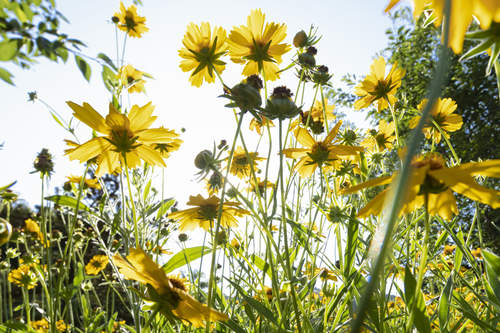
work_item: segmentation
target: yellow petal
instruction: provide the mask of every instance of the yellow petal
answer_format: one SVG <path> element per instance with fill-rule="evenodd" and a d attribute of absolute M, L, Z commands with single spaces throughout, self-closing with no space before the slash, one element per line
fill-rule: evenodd
<path fill-rule="evenodd" d="M 341 194 L 350 194 L 358 191 L 362 189 L 370 187 L 379 186 L 391 183 L 394 177 L 394 175 L 390 176 L 384 176 L 373 179 L 370 180 L 357 185 L 343 190 L 342 189 Z"/>
<path fill-rule="evenodd" d="M 181 299 L 178 305 L 172 312 L 175 316 L 192 324 L 196 328 L 205 327 L 205 321 L 224 321 L 228 320 L 228 316 L 205 305 L 201 303 L 188 294 L 182 290 L 175 288 L 174 291 Z"/>
<path fill-rule="evenodd" d="M 108 134 L 110 128 L 106 124 L 104 118 L 87 103 L 83 103 L 83 106 L 79 106 L 79 105 L 70 101 L 67 101 L 68 106 L 74 111 L 73 115 L 78 119 L 93 129 L 99 132 L 104 134 Z"/>
<path fill-rule="evenodd" d="M 110 149 L 111 149 L 111 145 L 108 141 L 101 137 L 97 137 L 90 140 L 76 148 L 72 150 L 67 153 L 68 157 L 72 160 L 78 159 L 82 162 L 86 162 L 100 154 L 101 154 Z"/>
<path fill-rule="evenodd" d="M 314 139 L 306 129 L 300 127 L 296 129 L 294 133 L 296 138 L 299 143 L 305 147 L 310 148 L 317 142 Z"/>

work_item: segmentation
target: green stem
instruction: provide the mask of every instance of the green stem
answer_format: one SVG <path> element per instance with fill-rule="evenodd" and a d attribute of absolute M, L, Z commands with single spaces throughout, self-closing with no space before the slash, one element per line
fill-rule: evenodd
<path fill-rule="evenodd" d="M 395 110 L 393 106 L 390 102 L 388 98 L 386 96 L 386 99 L 390 109 L 394 124 L 396 139 L 397 144 L 397 148 L 400 148 L 401 146 L 399 138 L 398 124 L 396 115 L 395 114 Z"/>
<path fill-rule="evenodd" d="M 433 125 L 437 128 L 441 135 L 443 137 L 449 148 L 452 153 L 453 157 L 455 161 L 454 165 L 458 165 L 460 162 L 455 150 L 454 149 L 449 139 L 446 135 L 446 134 L 435 120 L 431 118 Z"/>
<path fill-rule="evenodd" d="M 138 250 L 140 248 L 140 244 L 138 228 L 138 223 L 136 214 L 136 210 L 134 200 L 132 193 L 132 190 L 130 180 L 128 164 L 127 163 L 125 155 L 124 157 L 125 171 L 129 196 L 129 200 L 131 205 L 131 209 L 133 218 L 134 226 L 134 235 L 135 239 L 136 247 Z"/>

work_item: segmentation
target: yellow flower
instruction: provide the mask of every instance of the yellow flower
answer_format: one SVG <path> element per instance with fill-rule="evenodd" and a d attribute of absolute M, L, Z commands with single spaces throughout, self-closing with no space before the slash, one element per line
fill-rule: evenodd
<path fill-rule="evenodd" d="M 481 259 L 482 257 L 481 248 L 476 248 L 475 250 L 471 250 L 471 254 L 476 258 Z"/>
<path fill-rule="evenodd" d="M 368 107 L 375 102 L 377 102 L 379 112 L 388 107 L 388 102 L 394 105 L 397 100 L 394 95 L 401 84 L 401 80 L 405 73 L 405 69 L 397 68 L 397 62 L 394 63 L 388 75 L 384 79 L 386 63 L 384 57 L 380 57 L 371 64 L 371 71 L 369 75 L 367 75 L 363 81 L 359 83 L 355 90 L 355 95 L 362 97 L 354 103 L 354 108 L 357 110 Z"/>
<path fill-rule="evenodd" d="M 50 241 L 46 240 L 37 222 L 29 218 L 25 220 L 25 230 L 31 233 L 36 234 L 39 239 L 44 247 L 48 247 L 50 245 Z"/>
<path fill-rule="evenodd" d="M 478 185 L 472 176 L 480 175 L 490 177 L 500 178 L 500 160 L 490 160 L 482 162 L 472 162 L 449 168 L 445 167 L 444 159 L 438 154 L 434 153 L 418 157 L 413 161 L 409 188 L 403 202 L 401 213 L 408 213 L 424 205 L 424 194 L 428 193 L 428 207 L 430 215 L 438 215 L 447 220 L 451 220 L 453 215 L 458 213 L 455 197 L 453 195 L 452 190 L 469 198 L 489 205 L 493 208 L 500 208 L 500 192 Z M 366 217 L 370 215 L 379 215 L 384 207 L 385 199 L 390 190 L 390 186 L 373 198 L 358 214 L 358 217 Z M 389 184 L 396 178 L 397 174 L 376 178 L 342 191 L 345 194 L 354 193 L 364 188 Z"/>
<path fill-rule="evenodd" d="M 88 263 L 85 267 L 86 274 L 91 275 L 96 275 L 100 273 L 101 271 L 105 269 L 109 261 L 107 255 L 95 255 Z"/>
<path fill-rule="evenodd" d="M 56 329 L 61 332 L 65 332 L 67 330 L 67 326 L 65 322 L 63 321 L 65 320 L 58 320 L 56 323 Z"/>
<path fill-rule="evenodd" d="M 91 179 L 85 178 L 84 181 L 84 188 L 88 188 L 101 189 L 101 186 L 97 179 Z M 71 175 L 67 177 L 69 183 L 73 183 L 78 185 L 81 183 L 82 177 L 78 176 Z"/>
<path fill-rule="evenodd" d="M 464 37 L 468 27 L 472 21 L 473 16 L 477 18 L 482 29 L 484 30 L 488 29 L 492 21 L 500 22 L 500 2 L 497 0 L 451 0 L 451 5 L 449 31 L 449 41 L 448 46 L 457 54 L 462 52 Z M 441 25 L 444 13 L 444 8 L 446 0 L 414 0 L 414 19 L 417 20 L 428 5 L 433 10 L 436 17 L 433 24 L 437 27 Z M 398 0 L 391 0 L 385 10 L 387 12 L 400 1 Z"/>
<path fill-rule="evenodd" d="M 254 180 L 250 181 L 250 185 L 251 185 L 248 190 L 254 193 L 257 193 L 257 188 L 258 188 L 259 192 L 258 193 L 261 195 L 263 195 L 266 190 L 266 189 L 270 188 L 270 189 L 274 188 L 275 185 L 271 182 L 266 180 L 262 180 L 258 177 L 257 177 L 255 182 Z M 256 185 L 257 182 L 257 186 Z"/>
<path fill-rule="evenodd" d="M 120 80 L 123 87 L 127 88 L 129 93 L 139 92 L 144 92 L 145 88 L 144 86 L 145 82 L 143 79 L 143 72 L 136 69 L 131 65 L 122 66 L 119 71 L 118 75 Z"/>
<path fill-rule="evenodd" d="M 393 147 L 393 143 L 396 139 L 395 135 L 395 127 L 393 122 L 389 123 L 382 119 L 379 123 L 379 128 L 378 132 L 374 130 L 368 130 L 368 137 L 360 144 L 370 150 L 374 150 L 377 149 L 380 153 L 386 149 L 391 150 Z"/>
<path fill-rule="evenodd" d="M 324 114 L 326 113 L 327 121 L 334 120 L 336 117 L 333 112 L 335 105 L 328 105 L 328 101 L 325 97 L 324 104 L 326 107 L 326 111 L 327 112 L 323 112 L 323 103 L 318 100 L 315 101 L 312 107 L 309 111 L 304 112 L 300 114 L 300 118 L 295 120 L 291 125 L 292 129 L 297 127 L 300 124 L 311 129 L 314 134 L 319 134 L 323 133 L 324 129 Z"/>
<path fill-rule="evenodd" d="M 31 326 L 36 332 L 40 333 L 44 333 L 49 332 L 49 325 L 48 321 L 44 318 L 43 318 L 40 320 L 31 322 Z"/>
<path fill-rule="evenodd" d="M 463 123 L 462 116 L 453 113 L 457 107 L 456 103 L 450 98 L 445 98 L 443 99 L 439 98 L 431 110 L 431 116 L 432 118 L 442 130 L 447 139 L 450 135 L 446 132 L 453 132 L 459 130 L 462 126 Z M 427 123 L 423 129 L 425 136 L 429 139 L 432 137 L 435 143 L 439 143 L 441 139 L 441 132 L 431 123 Z M 420 120 L 420 115 L 411 119 L 409 124 L 410 128 L 415 128 Z M 424 109 L 428 99 L 424 99 L 418 106 L 419 111 Z"/>
<path fill-rule="evenodd" d="M 443 255 L 451 255 L 455 249 L 456 247 L 456 245 L 445 245 L 443 251 Z"/>
<path fill-rule="evenodd" d="M 246 63 L 242 73 L 245 77 L 254 74 L 259 74 L 262 70 L 265 79 L 273 81 L 279 78 L 279 69 L 277 65 L 282 62 L 282 55 L 291 49 L 290 45 L 282 42 L 286 36 L 286 25 L 272 22 L 264 25 L 265 15 L 258 9 L 251 12 L 247 19 L 247 26 L 234 27 L 230 33 L 228 42 L 229 46 L 229 53 L 232 61 L 238 63 Z"/>
<path fill-rule="evenodd" d="M 8 281 L 18 286 L 23 287 L 29 290 L 35 288 L 38 283 L 36 273 L 32 269 L 32 265 L 24 264 L 18 268 L 11 271 L 8 275 Z"/>
<path fill-rule="evenodd" d="M 227 52 L 226 35 L 226 31 L 220 27 L 215 27 L 212 33 L 208 22 L 202 22 L 200 26 L 192 23 L 188 26 L 187 31 L 182 42 L 185 47 L 178 51 L 180 57 L 184 59 L 180 64 L 180 68 L 185 72 L 193 71 L 190 76 L 189 80 L 193 86 L 200 87 L 204 80 L 208 83 L 214 83 L 216 73 L 221 74 L 225 68 L 225 62 L 218 59 Z"/>
<path fill-rule="evenodd" d="M 97 132 L 104 134 L 104 136 L 98 136 L 77 147 L 66 152 L 71 160 L 77 159 L 84 162 L 97 157 L 96 162 L 98 166 L 95 175 L 99 177 L 106 173 L 111 173 L 126 163 L 129 168 L 134 168 L 140 165 L 142 159 L 151 165 L 166 166 L 162 156 L 156 148 L 158 144 L 170 144 L 174 142 L 179 142 L 178 135 L 174 131 L 163 128 L 148 129 L 157 117 L 152 115 L 154 108 L 151 102 L 141 107 L 133 105 L 128 115 L 121 114 L 110 103 L 108 115 L 104 118 L 89 105 L 85 103 L 81 106 L 71 102 L 66 102 L 74 111 L 73 116 L 80 120 Z"/>
<path fill-rule="evenodd" d="M 197 226 L 207 230 L 213 226 L 213 222 L 217 217 L 220 204 L 220 199 L 213 195 L 206 199 L 199 195 L 195 196 L 191 196 L 187 204 L 196 207 L 174 212 L 168 215 L 168 218 L 180 221 L 179 231 L 187 231 L 194 230 Z M 229 202 L 225 201 L 222 208 L 221 225 L 224 227 L 233 227 L 238 225 L 237 217 L 241 217 L 249 213 L 248 211 L 239 207 L 239 203 L 235 202 Z"/>
<path fill-rule="evenodd" d="M 299 162 L 294 167 L 302 178 L 309 177 L 313 174 L 317 167 L 331 167 L 333 160 L 359 154 L 357 153 L 364 150 L 360 147 L 341 145 L 336 145 L 332 143 L 343 121 L 339 121 L 335 127 L 330 132 L 323 141 L 316 141 L 306 129 L 298 127 L 294 132 L 297 141 L 306 148 L 292 148 L 284 149 L 283 153 L 286 157 L 295 159 L 300 158 Z"/>
<path fill-rule="evenodd" d="M 148 286 L 149 294 L 150 299 L 154 302 L 157 309 L 169 319 L 173 317 L 183 321 L 185 323 L 189 323 L 195 327 L 205 327 L 205 321 L 224 321 L 229 319 L 226 315 L 211 308 L 199 302 L 187 293 L 187 288 L 177 279 L 169 278 L 161 268 L 141 249 L 136 249 L 132 248 L 129 255 L 124 259 L 118 254 L 113 257 L 113 262 L 119 269 L 120 273 L 124 275 L 126 279 L 137 281 Z"/>
<path fill-rule="evenodd" d="M 140 38 L 144 32 L 150 31 L 145 24 L 146 18 L 138 15 L 136 6 L 132 5 L 126 9 L 122 1 L 120 4 L 120 11 L 115 13 L 114 17 L 118 18 L 117 19 L 117 27 L 121 30 L 126 32 L 131 37 L 135 37 Z"/>
<path fill-rule="evenodd" d="M 275 127 L 274 123 L 269 119 L 263 116 L 260 116 L 260 119 L 254 117 L 251 121 L 249 127 L 250 130 L 254 130 L 255 131 L 260 135 L 262 135 L 262 127 L 267 126 L 271 127 Z"/>
<path fill-rule="evenodd" d="M 259 170 L 256 165 L 256 161 L 264 160 L 265 158 L 258 157 L 258 152 L 247 152 L 239 145 L 234 152 L 232 161 L 230 169 L 230 173 L 242 179 L 246 177 L 250 176 L 252 167 L 253 166 L 254 171 L 256 174 Z"/>

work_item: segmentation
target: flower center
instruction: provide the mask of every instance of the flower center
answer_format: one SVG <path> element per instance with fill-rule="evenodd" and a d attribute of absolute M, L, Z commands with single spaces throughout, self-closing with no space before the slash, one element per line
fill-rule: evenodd
<path fill-rule="evenodd" d="M 138 136 L 134 137 L 131 132 L 125 129 L 118 129 L 116 130 L 112 130 L 111 135 L 111 139 L 106 138 L 109 142 L 115 146 L 115 151 L 119 153 L 124 154 L 129 152 L 135 149 L 141 145 L 136 143 Z"/>
<path fill-rule="evenodd" d="M 198 213 L 200 217 L 200 219 L 207 220 L 214 220 L 217 216 L 217 205 L 213 205 L 209 204 L 211 205 L 204 205 L 200 206 Z"/>
<path fill-rule="evenodd" d="M 327 161 L 328 160 L 329 150 L 327 144 L 326 144 L 322 142 L 318 142 L 313 145 L 313 146 L 310 153 L 308 153 L 309 157 L 317 164 L 320 165 Z"/>

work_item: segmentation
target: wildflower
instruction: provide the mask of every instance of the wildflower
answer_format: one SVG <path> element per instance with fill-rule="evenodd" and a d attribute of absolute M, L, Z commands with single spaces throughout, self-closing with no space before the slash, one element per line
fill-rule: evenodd
<path fill-rule="evenodd" d="M 49 328 L 50 329 L 48 321 L 44 318 L 43 318 L 40 320 L 31 322 L 31 326 L 36 332 L 40 333 L 44 333 L 49 332 Z"/>
<path fill-rule="evenodd" d="M 49 241 L 45 239 L 43 232 L 41 231 L 39 226 L 37 222 L 29 218 L 25 220 L 25 230 L 31 233 L 36 234 L 38 238 L 44 246 L 44 247 L 48 247 L 51 243 Z"/>
<path fill-rule="evenodd" d="M 207 230 L 213 226 L 213 222 L 217 217 L 220 204 L 220 199 L 216 196 L 213 195 L 206 199 L 199 195 L 195 196 L 191 196 L 187 204 L 194 207 L 168 214 L 168 218 L 180 221 L 179 228 L 180 232 L 194 230 L 197 226 Z M 221 224 L 224 227 L 233 227 L 238 225 L 236 217 L 241 217 L 249 213 L 248 211 L 239 207 L 239 202 L 224 202 L 222 207 Z"/>
<path fill-rule="evenodd" d="M 154 147 L 158 144 L 169 144 L 173 142 L 178 142 L 178 135 L 174 131 L 163 128 L 148 129 L 157 117 L 152 115 L 154 108 L 151 102 L 141 107 L 133 105 L 128 115 L 120 114 L 111 103 L 108 115 L 104 118 L 92 108 L 89 104 L 85 103 L 81 106 L 71 102 L 66 102 L 74 111 L 74 116 L 96 131 L 105 135 L 96 137 L 77 147 L 66 152 L 71 160 L 77 159 L 84 162 L 97 157 L 97 169 L 95 173 L 96 177 L 100 177 L 106 173 L 111 173 L 125 164 L 130 168 L 136 168 L 142 160 L 152 165 L 166 166 L 162 156 Z"/>
<path fill-rule="evenodd" d="M 328 105 L 328 101 L 326 97 L 322 103 L 320 100 L 316 100 L 310 110 L 305 112 L 300 112 L 300 118 L 291 123 L 291 128 L 296 128 L 299 123 L 308 128 L 315 134 L 320 134 L 324 132 L 324 115 L 326 114 L 327 121 L 335 119 L 336 117 L 333 112 L 335 105 Z M 323 107 L 323 102 L 326 108 L 325 113 Z"/>
<path fill-rule="evenodd" d="M 307 48 L 306 52 L 299 54 L 298 58 L 298 62 L 302 67 L 307 68 L 313 68 L 316 64 L 315 55 L 317 54 L 317 50 L 315 47 L 311 46 Z"/>
<path fill-rule="evenodd" d="M 308 37 L 304 30 L 302 30 L 297 33 L 296 34 L 293 39 L 293 45 L 297 48 L 301 48 L 307 45 L 307 41 Z"/>
<path fill-rule="evenodd" d="M 262 103 L 262 99 L 260 94 L 260 90 L 262 87 L 262 80 L 255 74 L 250 76 L 246 79 L 237 84 L 232 88 L 225 87 L 225 93 L 220 96 L 228 99 L 233 101 L 225 105 L 225 107 L 232 108 L 238 107 L 242 113 L 248 112 L 247 111 L 251 112 L 254 117 L 258 117 L 256 110 L 259 109 Z"/>
<path fill-rule="evenodd" d="M 168 277 L 162 269 L 141 249 L 136 249 L 132 248 L 129 255 L 124 259 L 118 254 L 113 257 L 113 261 L 119 269 L 120 273 L 124 275 L 126 279 L 134 280 L 148 286 L 148 300 L 154 302 L 154 307 L 163 314 L 170 320 L 176 318 L 187 324 L 188 323 L 196 327 L 205 327 L 205 321 L 224 321 L 228 319 L 226 315 L 211 308 L 199 302 L 187 293 L 187 289 L 181 280 Z"/>
<path fill-rule="evenodd" d="M 449 138 L 448 132 L 453 132 L 459 130 L 462 126 L 463 123 L 462 116 L 453 113 L 457 107 L 456 103 L 450 98 L 443 99 L 439 98 L 438 99 L 432 108 L 431 113 L 432 120 L 441 128 L 445 137 Z M 439 143 L 441 139 L 441 132 L 430 122 L 424 126 L 423 131 L 427 139 L 432 138 L 435 143 Z M 420 120 L 420 115 L 411 119 L 409 124 L 410 128 L 415 128 Z M 424 99 L 418 106 L 418 110 L 423 110 L 428 100 Z"/>
<path fill-rule="evenodd" d="M 239 145 L 235 151 L 234 150 L 232 162 L 230 168 L 230 173 L 242 179 L 242 178 L 250 176 L 252 168 L 253 167 L 254 172 L 258 172 L 259 170 L 256 165 L 256 161 L 264 160 L 265 158 L 258 157 L 258 152 L 247 152 Z"/>
<path fill-rule="evenodd" d="M 274 89 L 273 92 L 268 100 L 265 108 L 262 112 L 264 116 L 271 119 L 275 119 L 277 118 L 281 120 L 293 118 L 302 111 L 296 105 L 292 99 L 291 100 L 292 95 L 291 91 L 285 86 L 279 86 Z"/>
<path fill-rule="evenodd" d="M 394 134 L 395 132 L 395 127 L 394 122 L 388 123 L 382 119 L 379 123 L 379 131 L 371 130 L 368 131 L 368 137 L 360 144 L 370 150 L 377 149 L 379 153 L 386 149 L 391 150 L 394 142 L 396 138 Z"/>
<path fill-rule="evenodd" d="M 246 63 L 242 73 L 243 75 L 247 76 L 261 72 L 263 73 L 265 80 L 269 80 L 273 81 L 279 78 L 279 69 L 277 65 L 282 62 L 282 55 L 292 49 L 289 45 L 282 42 L 286 36 L 286 25 L 272 22 L 264 25 L 265 15 L 260 10 L 253 10 L 247 19 L 247 26 L 234 27 L 230 33 L 228 41 L 229 47 L 229 53 L 232 61 L 238 63 Z"/>
<path fill-rule="evenodd" d="M 239 250 L 241 246 L 241 244 L 238 240 L 237 238 L 233 238 L 230 243 L 231 246 L 237 250 Z"/>
<path fill-rule="evenodd" d="M 139 92 L 144 92 L 145 88 L 144 86 L 145 82 L 143 79 L 143 72 L 136 69 L 131 65 L 122 66 L 119 71 L 118 75 L 120 80 L 123 87 L 127 88 L 129 93 Z"/>
<path fill-rule="evenodd" d="M 181 147 L 180 146 L 183 141 L 182 140 L 177 138 L 173 138 L 170 143 L 157 143 L 153 145 L 153 147 L 156 151 L 160 153 L 161 157 L 164 159 L 168 158 L 172 152 L 177 150 Z M 164 127 L 160 127 L 161 130 Z"/>
<path fill-rule="evenodd" d="M 100 273 L 101 271 L 105 269 L 108 264 L 109 260 L 107 255 L 95 255 L 88 263 L 85 267 L 85 271 L 87 275 L 96 275 Z"/>
<path fill-rule="evenodd" d="M 476 0 L 462 1 L 454 0 L 449 2 L 451 3 L 449 30 L 449 39 L 448 46 L 457 54 L 462 52 L 464 37 L 468 27 L 472 21 L 474 15 L 478 20 L 482 30 L 488 29 L 492 22 L 500 22 L 500 2 L 496 1 L 480 0 Z M 414 0 L 414 19 L 417 20 L 428 4 L 434 11 L 435 17 L 434 24 L 436 27 L 440 26 L 443 19 L 444 12 L 445 0 Z M 398 0 L 391 0 L 385 11 L 387 12 L 400 1 Z"/>
<path fill-rule="evenodd" d="M 12 234 L 12 227 L 10 223 L 6 220 L 2 218 L 0 218 L 0 246 L 7 243 L 9 240 Z"/>
<path fill-rule="evenodd" d="M 395 93 L 401 84 L 401 80 L 405 73 L 405 69 L 397 68 L 397 62 L 394 63 L 388 75 L 384 79 L 386 63 L 384 57 L 380 57 L 374 61 L 370 67 L 371 71 L 365 78 L 355 89 L 355 95 L 362 97 L 354 103 L 354 108 L 357 110 L 368 107 L 377 101 L 378 111 L 379 112 L 388 107 L 389 104 L 394 105 L 396 101 Z"/>
<path fill-rule="evenodd" d="M 401 213 L 408 213 L 424 205 L 424 194 L 428 194 L 428 210 L 431 215 L 438 215 L 447 220 L 451 219 L 453 214 L 458 213 L 455 197 L 453 195 L 452 190 L 469 198 L 489 205 L 493 208 L 500 208 L 499 192 L 479 185 L 475 181 L 473 177 L 479 175 L 500 178 L 500 160 L 490 160 L 482 162 L 473 162 L 454 167 L 447 168 L 442 157 L 437 152 L 417 157 L 413 160 L 408 192 L 404 199 Z M 386 196 L 390 190 L 391 185 L 375 197 L 362 209 L 358 213 L 358 217 L 366 217 L 370 215 L 379 215 L 383 209 Z M 389 184 L 398 176 L 394 174 L 390 176 L 385 176 L 373 179 L 345 190 L 342 194 L 348 194 L 356 192 L 364 188 Z"/>
<path fill-rule="evenodd" d="M 67 329 L 68 328 L 65 322 L 63 321 L 65 320 L 58 320 L 56 323 L 56 329 L 60 332 L 65 332 Z"/>
<path fill-rule="evenodd" d="M 251 192 L 256 193 L 257 193 L 257 189 L 258 187 L 258 192 L 261 196 L 265 191 L 266 189 L 270 188 L 270 189 L 274 188 L 275 185 L 271 182 L 266 180 L 262 180 L 258 177 L 257 176 L 256 181 L 250 181 L 251 185 L 249 189 Z M 257 183 L 257 187 L 256 185 Z"/>
<path fill-rule="evenodd" d="M 223 184 L 222 180 L 222 176 L 218 171 L 214 171 L 210 178 L 208 179 L 206 188 L 209 194 L 210 195 L 217 194 L 219 190 L 222 186 Z"/>
<path fill-rule="evenodd" d="M 275 127 L 274 123 L 269 119 L 263 116 L 257 117 L 259 118 L 254 117 L 250 122 L 249 129 L 252 130 L 256 131 L 261 136 L 263 132 L 262 129 L 264 126 Z"/>
<path fill-rule="evenodd" d="M 332 143 L 343 121 L 340 121 L 328 134 L 323 141 L 316 141 L 306 129 L 302 128 L 297 128 L 294 132 L 297 141 L 306 148 L 292 148 L 284 149 L 283 153 L 286 157 L 295 159 L 300 158 L 299 162 L 294 167 L 299 173 L 301 177 L 305 178 L 311 176 L 317 168 L 330 165 L 333 160 L 346 157 L 346 156 L 357 155 L 357 153 L 363 150 L 361 147 L 338 145 Z"/>
<path fill-rule="evenodd" d="M 481 248 L 476 248 L 475 250 L 471 250 L 471 253 L 475 258 L 480 259 L 482 258 Z"/>
<path fill-rule="evenodd" d="M 8 275 L 8 281 L 11 283 L 29 290 L 35 288 L 38 283 L 37 277 L 35 273 L 32 269 L 32 264 L 23 264 L 18 268 L 11 271 Z"/>
<path fill-rule="evenodd" d="M 84 188 L 91 188 L 99 190 L 101 189 L 101 186 L 97 179 L 91 179 L 85 178 L 84 181 Z M 82 180 L 82 177 L 78 176 L 71 175 L 67 177 L 68 181 L 68 183 L 80 184 Z"/>
<path fill-rule="evenodd" d="M 41 176 L 46 176 L 50 177 L 50 176 L 54 169 L 54 164 L 52 155 L 49 153 L 48 149 L 44 148 L 43 148 L 37 156 L 34 162 L 34 167 L 36 171 L 36 172 L 40 172 Z"/>
<path fill-rule="evenodd" d="M 212 33 L 209 22 L 202 22 L 200 26 L 193 23 L 189 24 L 185 35 L 182 42 L 185 47 L 178 51 L 179 55 L 183 59 L 180 64 L 180 68 L 185 72 L 192 71 L 189 80 L 193 86 L 200 87 L 204 80 L 208 83 L 213 83 L 215 80 L 215 75 L 219 75 L 225 70 L 225 63 L 219 59 L 227 52 L 226 35 L 226 31 L 220 27 L 214 27 Z"/>
<path fill-rule="evenodd" d="M 443 255 L 451 255 L 456 248 L 456 245 L 445 245 L 443 251 Z"/>
<path fill-rule="evenodd" d="M 139 38 L 142 37 L 142 34 L 150 30 L 145 26 L 146 18 L 138 15 L 136 6 L 132 5 L 126 9 L 122 1 L 120 3 L 120 11 L 114 14 L 114 16 L 116 19 L 117 27 L 121 30 L 126 32 L 131 37 L 135 37 Z"/>

